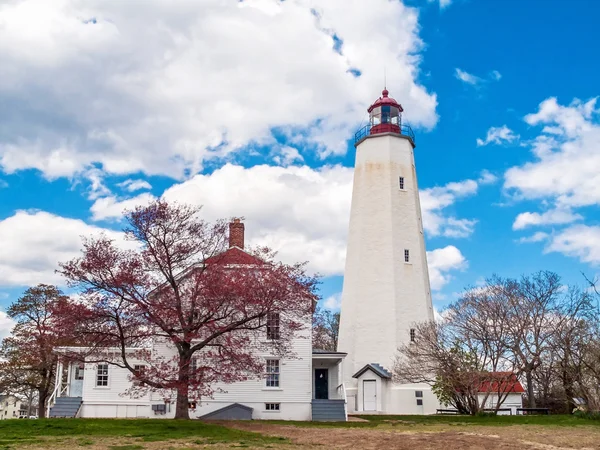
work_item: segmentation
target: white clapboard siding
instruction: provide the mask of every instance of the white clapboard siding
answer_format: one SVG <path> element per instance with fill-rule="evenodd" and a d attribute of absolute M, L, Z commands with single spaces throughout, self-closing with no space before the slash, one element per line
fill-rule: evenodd
<path fill-rule="evenodd" d="M 276 388 L 268 388 L 264 377 L 260 376 L 246 381 L 228 384 L 220 383 L 213 386 L 215 392 L 212 398 L 195 399 L 190 394 L 190 400 L 197 400 L 197 409 L 189 411 L 192 417 L 199 417 L 233 403 L 241 403 L 252 408 L 254 419 L 310 420 L 311 414 L 312 382 L 312 349 L 310 319 L 307 319 L 304 329 L 297 334 L 292 343 L 293 358 L 280 358 L 280 386 Z M 174 416 L 175 393 L 171 393 L 171 404 L 167 404 L 166 414 L 155 414 L 150 405 L 157 404 L 165 404 L 166 393 L 162 392 L 155 392 L 136 398 L 126 394 L 132 384 L 129 370 L 113 366 L 109 367 L 109 387 L 96 387 L 96 364 L 86 364 L 84 379 L 82 417 L 141 417 L 168 418 Z M 152 348 L 153 358 L 163 358 L 168 360 L 176 354 L 176 349 L 165 340 L 156 340 Z M 280 403 L 280 411 L 267 411 L 265 403 Z M 275 355 L 264 353 L 259 355 L 265 359 L 276 359 Z"/>

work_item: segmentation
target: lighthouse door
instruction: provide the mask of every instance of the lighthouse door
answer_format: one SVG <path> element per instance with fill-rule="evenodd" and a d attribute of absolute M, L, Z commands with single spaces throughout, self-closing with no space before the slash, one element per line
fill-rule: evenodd
<path fill-rule="evenodd" d="M 376 384 L 376 380 L 363 380 L 363 411 L 377 411 L 377 401 Z"/>

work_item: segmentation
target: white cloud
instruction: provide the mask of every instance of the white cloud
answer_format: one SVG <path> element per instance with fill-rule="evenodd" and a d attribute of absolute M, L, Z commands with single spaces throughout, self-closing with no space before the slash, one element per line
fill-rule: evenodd
<path fill-rule="evenodd" d="M 243 148 L 275 144 L 274 128 L 310 151 L 316 149 L 321 156 L 346 153 L 348 139 L 365 114 L 366 107 L 377 97 L 382 67 L 387 66 L 389 90 L 403 103 L 406 118 L 414 125 L 430 128 L 437 124 L 436 96 L 417 83 L 422 43 L 419 37 L 418 10 L 387 0 L 330 0 L 322 3 L 315 0 L 178 1 L 146 0 L 141 9 L 136 2 L 109 2 L 102 0 L 19 0 L 0 4 L 0 101 L 6 106 L 0 113 L 0 119 L 5 125 L 0 133 L 0 167 L 7 173 L 29 168 L 40 169 L 47 178 L 70 177 L 94 166 L 114 175 L 141 172 L 184 178 L 199 171 L 207 159 L 224 157 Z M 343 45 L 334 48 L 334 34 Z"/>
<path fill-rule="evenodd" d="M 473 180 L 465 180 L 461 182 L 452 182 L 440 187 L 428 188 L 420 191 L 420 199 L 422 210 L 424 229 L 431 236 L 464 237 L 469 236 L 473 231 L 477 221 L 473 219 L 459 219 L 446 213 L 445 209 L 455 203 L 458 199 L 473 195 L 478 191 L 478 183 Z"/>
<path fill-rule="evenodd" d="M 533 235 L 520 238 L 518 241 L 520 243 L 530 243 L 541 242 L 547 240 L 550 236 L 548 233 L 539 231 L 533 234 Z"/>
<path fill-rule="evenodd" d="M 498 181 L 498 177 L 489 171 L 485 169 L 481 171 L 479 179 L 477 180 L 480 185 L 484 185 L 493 184 L 497 182 Z"/>
<path fill-rule="evenodd" d="M 15 323 L 5 312 L 1 311 L 0 312 L 0 342 L 6 337 L 9 335 Z"/>
<path fill-rule="evenodd" d="M 589 226 L 580 224 L 569 227 L 554 235 L 546 249 L 547 252 L 559 252 L 569 256 L 578 258 L 582 262 L 596 265 L 600 264 L 600 226 Z"/>
<path fill-rule="evenodd" d="M 570 209 L 552 209 L 541 214 L 536 212 L 533 213 L 529 212 L 520 213 L 516 218 L 512 226 L 513 230 L 520 230 L 531 226 L 550 225 L 554 224 L 558 225 L 571 223 L 575 221 L 583 219 L 581 215 L 573 213 Z"/>
<path fill-rule="evenodd" d="M 451 280 L 451 271 L 466 269 L 468 262 L 457 247 L 450 245 L 446 247 L 427 252 L 427 258 L 428 262 L 431 288 L 433 290 L 439 290 Z"/>
<path fill-rule="evenodd" d="M 516 229 L 531 225 L 563 225 L 583 218 L 576 209 L 600 204 L 600 151 L 600 125 L 595 98 L 586 102 L 576 99 L 566 106 L 558 103 L 556 98 L 549 98 L 540 103 L 537 112 L 526 116 L 525 120 L 529 125 L 542 127 L 539 135 L 531 141 L 533 160 L 522 165 L 513 167 L 506 171 L 504 185 L 506 189 L 515 193 L 515 197 L 528 200 L 539 200 L 544 210 L 550 205 L 551 209 L 543 213 L 523 213 L 518 215 L 513 226 Z M 573 225 L 552 235 L 547 251 L 561 252 L 566 255 L 579 258 L 583 262 L 598 263 L 600 251 L 599 228 L 593 226 Z"/>
<path fill-rule="evenodd" d="M 323 302 L 323 306 L 328 309 L 333 311 L 337 311 L 340 309 L 341 305 L 341 293 L 336 293 L 326 298 Z"/>
<path fill-rule="evenodd" d="M 477 146 L 485 146 L 489 144 L 494 144 L 499 145 L 512 143 L 518 140 L 520 136 L 516 134 L 510 129 L 505 125 L 499 127 L 491 127 L 487 132 L 486 138 L 484 139 L 479 138 L 476 140 Z"/>
<path fill-rule="evenodd" d="M 463 82 L 474 86 L 483 82 L 484 80 L 481 78 L 462 70 L 456 67 L 455 72 L 455 77 L 459 80 Z"/>
<path fill-rule="evenodd" d="M 278 165 L 287 166 L 296 162 L 303 162 L 304 158 L 302 157 L 297 149 L 289 146 L 285 146 L 280 149 L 278 153 L 272 158 Z"/>
<path fill-rule="evenodd" d="M 130 192 L 134 192 L 138 190 L 148 190 L 153 189 L 151 185 L 148 181 L 140 179 L 128 179 L 116 185 Z"/>
<path fill-rule="evenodd" d="M 0 221 L 0 286 L 27 286 L 42 283 L 54 284 L 63 282 L 61 276 L 55 273 L 59 262 L 64 262 L 78 255 L 82 246 L 81 236 L 97 235 L 103 232 L 109 237 L 123 242 L 121 233 L 103 229 L 89 225 L 80 220 L 61 217 L 45 212 L 17 211 L 14 215 Z M 121 243 L 130 247 L 131 243 Z"/>
<path fill-rule="evenodd" d="M 227 164 L 209 175 L 198 175 L 184 183 L 173 186 L 164 193 L 164 198 L 186 203 L 203 205 L 203 216 L 210 220 L 234 216 L 245 216 L 247 240 L 250 245 L 267 245 L 280 252 L 279 256 L 285 261 L 294 262 L 309 259 L 313 270 L 325 275 L 342 274 L 344 267 L 346 240 L 351 197 L 353 169 L 339 166 L 312 169 L 306 166 L 281 167 L 261 165 L 248 168 Z"/>
<path fill-rule="evenodd" d="M 596 98 L 584 103 L 576 99 L 568 106 L 558 105 L 556 98 L 550 98 L 541 103 L 537 113 L 526 116 L 525 120 L 531 125 L 540 125 L 544 127 L 540 135 L 533 140 L 532 145 L 533 161 L 506 170 L 504 187 L 515 191 L 524 199 L 542 199 L 554 201 L 558 207 L 576 207 L 600 204 L 600 151 L 600 124 L 596 119 Z"/>
<path fill-rule="evenodd" d="M 128 210 L 132 210 L 136 207 L 146 205 L 156 199 L 151 193 L 142 193 L 134 197 L 121 200 L 113 196 L 98 198 L 91 207 L 90 210 L 92 214 L 92 220 L 97 221 L 111 219 L 120 219 L 123 215 L 124 211 Z"/>

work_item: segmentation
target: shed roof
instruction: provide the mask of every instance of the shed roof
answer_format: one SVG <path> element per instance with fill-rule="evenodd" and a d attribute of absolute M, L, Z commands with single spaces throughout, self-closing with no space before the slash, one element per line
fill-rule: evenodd
<path fill-rule="evenodd" d="M 389 371 L 379 364 L 377 363 L 371 363 L 366 365 L 361 369 L 353 375 L 353 378 L 357 378 L 361 375 L 369 369 L 382 378 L 391 379 L 393 375 Z"/>

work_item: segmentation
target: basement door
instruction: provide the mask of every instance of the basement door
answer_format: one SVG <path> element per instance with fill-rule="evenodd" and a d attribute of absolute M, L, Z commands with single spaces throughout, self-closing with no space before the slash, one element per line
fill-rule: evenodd
<path fill-rule="evenodd" d="M 376 384 L 376 380 L 363 380 L 363 411 L 377 411 L 377 401 Z"/>

